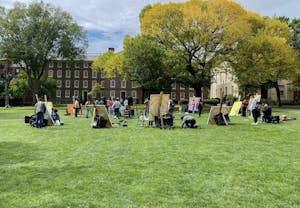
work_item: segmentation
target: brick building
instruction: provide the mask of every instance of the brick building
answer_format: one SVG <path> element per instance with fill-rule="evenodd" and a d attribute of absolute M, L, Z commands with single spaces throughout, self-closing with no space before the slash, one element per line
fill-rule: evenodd
<path fill-rule="evenodd" d="M 96 56 L 89 55 L 83 60 L 70 61 L 64 60 L 53 60 L 48 66 L 46 72 L 48 76 L 56 80 L 57 84 L 56 97 L 53 101 L 58 104 L 72 103 L 73 96 L 78 97 L 83 102 L 87 99 L 88 93 L 96 83 L 100 84 L 102 89 L 100 95 L 93 95 L 98 98 L 108 97 L 125 99 L 127 97 L 132 97 L 135 103 L 141 103 L 147 97 L 149 97 L 150 93 L 143 91 L 141 87 L 135 82 L 122 79 L 116 72 L 112 78 L 106 78 L 103 74 L 92 71 L 91 66 L 92 62 L 95 60 Z M 174 83 L 170 92 L 164 92 L 171 94 L 171 98 L 175 100 L 188 99 L 188 97 L 194 95 L 194 89 L 178 84 Z"/>

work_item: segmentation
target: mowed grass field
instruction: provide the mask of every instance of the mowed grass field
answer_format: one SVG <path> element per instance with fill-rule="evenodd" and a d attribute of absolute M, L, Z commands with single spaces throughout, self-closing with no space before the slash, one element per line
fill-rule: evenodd
<path fill-rule="evenodd" d="M 221 207 L 236 208 L 240 207 L 255 208 L 261 207 L 300 208 L 300 113 L 273 112 L 277 115 L 285 114 L 298 120 L 277 124 L 260 124 L 253 127 L 251 118 L 231 117 L 231 124 L 227 126 L 206 125 L 208 112 L 204 112 L 201 118 L 196 117 L 197 123 L 201 125 L 200 129 L 180 129 L 180 114 L 176 113 L 175 124 L 177 128 L 164 130 L 137 126 L 137 118 L 128 119 L 128 127 L 116 127 L 104 129 L 91 129 L 91 118 L 64 116 L 64 107 L 59 108 L 59 112 L 65 125 L 48 127 L 41 129 L 32 128 L 24 123 L 24 116 L 33 114 L 33 107 L 17 107 L 9 109 L 0 109 L 0 207 L 28 208 L 33 207 L 75 207 L 180 207 Z"/>

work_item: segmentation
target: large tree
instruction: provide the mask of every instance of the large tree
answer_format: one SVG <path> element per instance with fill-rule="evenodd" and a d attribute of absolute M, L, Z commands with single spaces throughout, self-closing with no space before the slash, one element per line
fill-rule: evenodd
<path fill-rule="evenodd" d="M 148 36 L 138 35 L 132 38 L 127 37 L 124 41 L 124 48 L 123 55 L 124 59 L 123 65 L 125 74 L 127 78 L 138 83 L 145 90 L 153 91 L 168 90 L 174 80 L 170 79 L 175 76 L 172 76 L 169 72 L 164 62 L 168 59 L 166 59 L 165 49 L 155 38 Z"/>
<path fill-rule="evenodd" d="M 261 86 L 274 87 L 277 93 L 278 103 L 281 106 L 280 89 L 279 91 L 278 81 L 285 79 L 290 79 L 294 78 L 298 62 L 295 50 L 288 44 L 291 37 L 291 34 L 287 24 L 274 18 L 265 18 L 253 13 L 249 13 L 248 19 L 250 24 L 252 27 L 252 32 L 250 36 L 242 42 L 240 42 L 234 54 L 230 54 L 233 61 L 232 64 L 237 80 L 240 85 L 248 85 Z"/>
<path fill-rule="evenodd" d="M 223 56 L 233 50 L 238 42 L 247 37 L 249 30 L 248 24 L 246 24 L 245 19 L 247 12 L 239 5 L 233 1 L 221 0 L 208 1 L 204 0 L 191 0 L 184 3 L 179 3 L 157 4 L 145 7 L 140 14 L 141 30 L 142 34 L 146 35 L 150 35 L 156 38 L 159 43 L 163 44 L 166 49 L 166 53 L 169 65 L 173 70 L 177 72 L 177 79 L 181 82 L 194 88 L 197 96 L 201 96 L 201 91 L 202 87 L 209 87 L 212 74 L 212 68 L 218 66 L 223 60 Z"/>
<path fill-rule="evenodd" d="M 33 95 L 39 93 L 41 83 L 41 79 L 43 75 L 48 63 L 53 59 L 67 58 L 72 59 L 81 55 L 84 54 L 87 44 L 85 37 L 85 33 L 79 25 L 75 23 L 71 16 L 67 13 L 58 8 L 42 2 L 38 2 L 27 5 L 16 3 L 12 9 L 8 10 L 1 9 L 0 16 L 0 56 L 8 60 L 13 63 L 19 64 L 23 68 L 27 75 L 30 88 Z"/>

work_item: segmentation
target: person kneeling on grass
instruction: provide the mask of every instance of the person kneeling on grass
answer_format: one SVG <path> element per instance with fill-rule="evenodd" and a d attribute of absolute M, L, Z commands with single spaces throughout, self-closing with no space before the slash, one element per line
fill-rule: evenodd
<path fill-rule="evenodd" d="M 194 125 L 196 124 L 196 119 L 195 121 L 194 117 L 186 115 L 185 116 L 181 116 L 182 123 L 181 128 L 185 127 L 184 126 L 188 128 L 198 128 L 198 125 Z"/>

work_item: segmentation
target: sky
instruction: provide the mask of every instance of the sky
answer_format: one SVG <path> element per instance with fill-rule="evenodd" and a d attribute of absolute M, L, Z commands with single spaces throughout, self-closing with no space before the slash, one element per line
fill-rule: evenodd
<path fill-rule="evenodd" d="M 159 3 L 166 3 L 171 0 L 44 0 L 44 1 L 61 8 L 65 11 L 71 14 L 75 21 L 85 29 L 89 46 L 86 53 L 96 55 L 105 52 L 112 47 L 117 52 L 122 50 L 123 38 L 127 35 L 134 36 L 140 33 L 139 14 L 142 8 L 149 4 Z M 250 10 L 260 14 L 260 15 L 272 17 L 275 16 L 286 16 L 292 18 L 300 18 L 300 0 L 233 0 L 235 1 L 243 6 L 246 10 Z M 12 8 L 14 0 L 0 0 L 0 6 L 7 8 Z M 19 2 L 28 4 L 33 0 L 19 0 Z M 183 2 L 186 0 L 172 0 L 172 2 Z"/>

